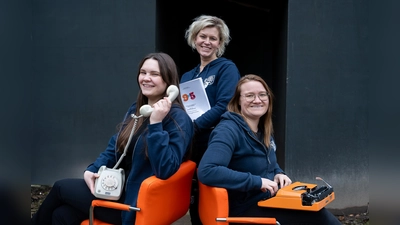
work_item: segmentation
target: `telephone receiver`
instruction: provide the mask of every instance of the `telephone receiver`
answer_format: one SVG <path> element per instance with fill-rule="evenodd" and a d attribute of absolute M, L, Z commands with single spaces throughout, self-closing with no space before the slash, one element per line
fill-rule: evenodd
<path fill-rule="evenodd" d="M 178 87 L 174 85 L 171 85 L 167 88 L 166 93 L 171 102 L 173 102 L 179 94 L 179 91 Z M 153 110 L 153 108 L 149 105 L 143 105 L 140 109 L 140 114 L 144 116 L 145 117 L 149 117 L 151 114 Z"/>
<path fill-rule="evenodd" d="M 140 118 L 133 115 L 133 118 L 135 118 L 135 122 L 132 129 L 129 137 L 128 142 L 125 147 L 124 152 L 114 167 L 115 168 L 108 168 L 104 165 L 100 167 L 98 171 L 99 177 L 95 181 L 95 191 L 94 195 L 98 198 L 101 198 L 111 200 L 119 200 L 123 190 L 125 179 L 125 173 L 123 168 L 116 169 L 126 154 L 127 149 L 130 143 L 136 126 L 137 118 Z M 179 94 L 179 90 L 177 86 L 172 85 L 167 88 L 166 93 L 171 102 L 174 101 Z M 150 105 L 143 105 L 140 109 L 140 114 L 147 117 L 152 113 L 153 109 Z"/>

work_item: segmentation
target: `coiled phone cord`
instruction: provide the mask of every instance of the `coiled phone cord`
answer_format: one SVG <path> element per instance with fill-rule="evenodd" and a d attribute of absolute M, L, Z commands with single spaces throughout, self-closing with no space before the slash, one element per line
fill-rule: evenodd
<path fill-rule="evenodd" d="M 134 124 L 129 137 L 127 144 L 125 146 L 124 151 L 122 155 L 116 164 L 113 168 L 114 169 L 116 169 L 122 161 L 126 154 L 127 150 L 129 146 L 134 133 L 135 129 L 137 125 L 138 119 L 144 115 L 137 116 L 133 114 L 131 114 L 131 117 L 135 119 Z"/>

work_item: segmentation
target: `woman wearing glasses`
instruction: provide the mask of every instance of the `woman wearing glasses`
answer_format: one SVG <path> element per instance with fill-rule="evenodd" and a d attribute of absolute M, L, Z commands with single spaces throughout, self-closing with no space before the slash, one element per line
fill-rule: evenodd
<path fill-rule="evenodd" d="M 292 183 L 291 179 L 285 174 L 278 164 L 275 152 L 276 146 L 273 137 L 272 113 L 273 97 L 271 90 L 263 79 L 259 76 L 250 74 L 242 77 L 237 84 L 235 92 L 227 107 L 228 111 L 223 114 L 220 122 L 211 133 L 208 147 L 203 156 L 198 167 L 198 180 L 207 185 L 227 188 L 229 198 L 229 212 L 231 216 L 274 217 L 282 224 L 310 224 L 337 225 L 341 224 L 336 217 L 324 208 L 317 212 L 260 207 L 256 205 L 258 201 L 269 198 L 275 195 L 279 187 L 283 187 Z"/>

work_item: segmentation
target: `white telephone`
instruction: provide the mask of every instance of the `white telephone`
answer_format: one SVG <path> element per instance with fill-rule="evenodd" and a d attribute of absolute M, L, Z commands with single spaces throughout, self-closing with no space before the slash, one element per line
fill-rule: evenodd
<path fill-rule="evenodd" d="M 143 105 L 140 109 L 140 117 L 133 114 L 131 115 L 135 120 L 133 127 L 130 134 L 129 138 L 122 155 L 116 164 L 112 169 L 108 168 L 104 165 L 99 168 L 98 173 L 100 175 L 95 181 L 95 197 L 110 200 L 119 200 L 123 190 L 125 179 L 125 173 L 122 168 L 116 169 L 124 157 L 129 146 L 137 123 L 137 119 L 143 116 L 147 117 L 151 115 L 153 108 L 149 105 Z M 167 88 L 166 92 L 171 102 L 174 101 L 179 94 L 179 90 L 176 85 L 172 85 Z"/>
<path fill-rule="evenodd" d="M 122 168 L 116 169 L 107 168 L 107 167 L 103 165 L 99 168 L 98 173 L 100 176 L 96 179 L 95 184 L 95 191 L 94 195 L 99 198 L 111 200 L 117 200 L 121 197 L 122 189 L 124 184 L 125 176 L 124 170 Z"/>
<path fill-rule="evenodd" d="M 167 88 L 166 93 L 171 102 L 174 101 L 179 94 L 179 90 L 177 86 L 173 85 L 171 85 Z M 140 109 L 140 114 L 146 117 L 149 117 L 151 114 L 153 110 L 153 108 L 149 105 L 143 105 Z"/>

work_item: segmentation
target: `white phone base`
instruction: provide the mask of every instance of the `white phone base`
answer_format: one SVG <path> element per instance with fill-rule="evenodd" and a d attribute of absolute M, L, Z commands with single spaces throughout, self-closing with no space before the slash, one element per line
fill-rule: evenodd
<path fill-rule="evenodd" d="M 101 166 L 98 172 L 100 176 L 96 179 L 95 184 L 95 191 L 94 195 L 95 197 L 109 200 L 119 200 L 120 196 L 121 196 L 124 185 L 125 174 L 123 169 L 122 168 L 118 169 L 112 169 L 108 168 L 105 166 Z"/>

